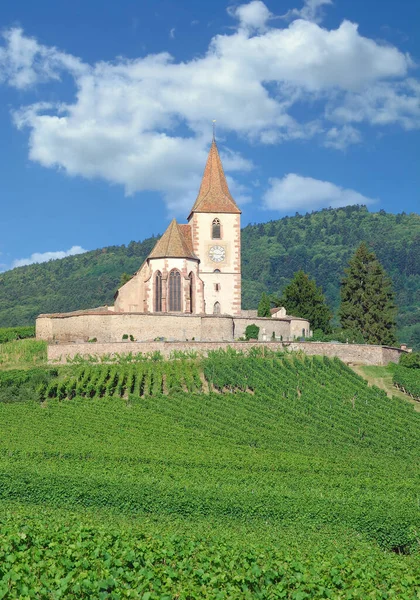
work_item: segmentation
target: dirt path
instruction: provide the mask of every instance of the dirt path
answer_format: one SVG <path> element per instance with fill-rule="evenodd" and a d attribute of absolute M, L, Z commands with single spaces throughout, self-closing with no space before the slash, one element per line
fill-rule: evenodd
<path fill-rule="evenodd" d="M 413 404 L 415 411 L 420 412 L 420 403 L 398 389 L 393 385 L 392 378 L 392 374 L 384 367 L 370 367 L 359 365 L 349 364 L 350 367 L 360 376 L 367 380 L 369 386 L 375 385 L 386 392 L 389 397 L 395 396 Z"/>

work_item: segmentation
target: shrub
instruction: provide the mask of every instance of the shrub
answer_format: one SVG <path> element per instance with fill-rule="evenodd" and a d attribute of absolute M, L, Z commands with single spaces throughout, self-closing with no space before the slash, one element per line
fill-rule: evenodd
<path fill-rule="evenodd" d="M 420 368 L 420 352 L 412 352 L 414 353 L 409 353 L 401 354 L 400 357 L 399 361 L 399 365 L 403 366 L 407 368 L 418 369 Z"/>
<path fill-rule="evenodd" d="M 129 336 L 127 335 L 129 334 L 123 334 L 122 338 L 123 340 L 127 340 Z"/>
<path fill-rule="evenodd" d="M 35 326 L 26 326 L 22 327 L 14 327 L 0 328 L 0 343 L 3 343 L 16 340 L 22 339 L 31 338 L 35 337 Z"/>
<path fill-rule="evenodd" d="M 131 333 L 129 337 L 129 338 L 131 342 L 132 342 L 136 341 L 134 339 L 134 337 Z"/>
<path fill-rule="evenodd" d="M 52 369 L 34 368 L 24 370 L 18 369 L 14 369 L 6 371 L 0 371 L 0 402 L 22 402 L 36 400 L 40 397 L 40 392 L 44 393 L 49 382 L 57 377 L 57 369 Z"/>
<path fill-rule="evenodd" d="M 245 333 L 245 337 L 248 342 L 251 339 L 258 339 L 259 335 L 260 328 L 256 325 L 255 324 L 251 324 L 246 327 Z"/>
<path fill-rule="evenodd" d="M 330 334 L 326 334 L 320 329 L 315 330 L 311 339 L 313 341 L 319 341 L 324 342 L 337 341 L 343 343 L 355 343 L 362 344 L 366 343 L 361 333 L 353 330 L 348 330 L 337 328 Z"/>

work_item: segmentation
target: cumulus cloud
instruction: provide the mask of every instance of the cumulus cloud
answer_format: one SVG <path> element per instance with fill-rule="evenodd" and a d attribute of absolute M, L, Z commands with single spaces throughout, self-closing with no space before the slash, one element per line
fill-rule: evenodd
<path fill-rule="evenodd" d="M 80 246 L 72 246 L 69 250 L 65 251 L 58 251 L 39 253 L 33 253 L 30 257 L 26 258 L 18 259 L 14 260 L 12 264 L 12 268 L 24 266 L 36 263 L 40 263 L 47 262 L 51 260 L 60 259 L 64 258 L 68 256 L 72 256 L 86 252 L 87 251 Z"/>
<path fill-rule="evenodd" d="M 230 7 L 227 12 L 232 16 L 238 19 L 241 28 L 251 31 L 255 30 L 258 31 L 265 31 L 267 22 L 272 15 L 266 5 L 260 0 L 253 0 L 247 4 L 240 5 L 236 7 Z"/>
<path fill-rule="evenodd" d="M 338 207 L 355 204 L 370 204 L 375 201 L 367 197 L 352 189 L 346 189 L 327 181 L 318 180 L 310 177 L 306 177 L 293 173 L 289 173 L 281 179 L 272 177 L 269 181 L 269 188 L 264 194 L 263 199 L 265 208 L 278 211 L 303 210 L 308 211 L 328 207 Z"/>
<path fill-rule="evenodd" d="M 171 212 L 183 212 L 197 190 L 211 135 L 211 119 L 217 119 L 218 135 L 225 138 L 232 133 L 254 144 L 278 144 L 293 140 L 317 139 L 322 144 L 339 149 L 361 141 L 360 123 L 380 127 L 394 122 L 408 129 L 420 126 L 416 104 L 420 96 L 417 81 L 406 77 L 413 61 L 396 47 L 384 45 L 361 35 L 356 24 L 345 20 L 337 29 L 327 30 L 310 19 L 326 1 L 307 0 L 298 17 L 285 27 L 272 26 L 279 23 L 261 0 L 254 0 L 230 10 L 237 23 L 235 30 L 213 37 L 205 55 L 178 63 L 166 52 L 129 60 L 124 58 L 88 65 L 80 59 L 28 37 L 19 29 L 9 29 L 0 48 L 0 79 L 12 86 L 24 89 L 50 79 L 58 79 L 64 70 L 74 78 L 76 94 L 72 101 L 53 104 L 44 100 L 39 92 L 40 101 L 14 111 L 16 127 L 29 130 L 29 157 L 45 167 L 62 169 L 69 174 L 102 179 L 124 186 L 127 195 L 147 190 L 161 192 Z M 240 185 L 233 175 L 252 168 L 250 161 L 238 155 L 233 156 L 222 142 L 225 169 L 230 173 L 233 185 Z M 307 120 L 295 118 L 293 109 L 297 104 L 312 108 Z"/>

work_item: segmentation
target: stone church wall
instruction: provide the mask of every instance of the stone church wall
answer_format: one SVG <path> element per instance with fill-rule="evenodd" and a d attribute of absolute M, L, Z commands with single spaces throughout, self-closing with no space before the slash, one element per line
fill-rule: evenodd
<path fill-rule="evenodd" d="M 292 339 L 290 332 L 290 323 L 287 319 L 283 321 L 266 318 L 246 318 L 240 317 L 234 319 L 235 331 L 235 339 L 241 338 L 245 337 L 245 331 L 247 326 L 255 324 L 260 328 L 259 335 L 259 340 L 264 341 L 271 340 L 274 331 L 276 338 L 280 338 L 286 340 Z"/>
<path fill-rule="evenodd" d="M 52 315 L 41 315 L 36 322 L 36 334 L 38 339 L 44 339 L 50 342 L 85 342 L 95 338 L 99 342 L 121 342 L 123 334 L 132 335 L 136 341 L 152 341 L 159 337 L 169 341 L 183 341 L 187 340 L 204 341 L 233 341 L 244 336 L 247 325 L 255 324 L 260 328 L 259 337 L 260 341 L 271 340 L 273 332 L 278 340 L 292 340 L 296 329 L 296 337 L 301 336 L 303 327 L 309 331 L 309 322 L 301 319 L 283 319 L 247 318 L 227 316 L 135 313 L 119 313 L 108 311 L 100 313 L 91 313 Z"/>

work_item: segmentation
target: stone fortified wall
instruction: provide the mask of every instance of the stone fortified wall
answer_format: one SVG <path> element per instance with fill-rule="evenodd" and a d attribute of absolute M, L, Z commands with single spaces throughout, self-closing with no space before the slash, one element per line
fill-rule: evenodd
<path fill-rule="evenodd" d="M 110 343 L 121 342 L 124 334 L 132 335 L 137 342 L 148 342 L 160 338 L 170 341 L 202 341 L 231 342 L 244 336 L 246 327 L 252 323 L 260 327 L 259 337 L 260 341 L 271 340 L 273 335 L 279 340 L 291 340 L 302 335 L 303 330 L 309 336 L 309 321 L 289 316 L 282 319 L 236 317 L 225 315 L 215 316 L 211 315 L 131 313 L 119 313 L 105 310 L 101 312 L 85 312 L 50 315 L 40 315 L 36 321 L 36 337 L 50 342 L 86 342 L 94 338 L 101 343 Z"/>
<path fill-rule="evenodd" d="M 65 363 L 67 358 L 72 358 L 77 355 L 84 356 L 95 355 L 99 356 L 131 353 L 135 354 L 141 352 L 145 354 L 159 351 L 164 357 L 169 358 L 175 351 L 195 351 L 204 356 L 211 350 L 233 348 L 240 351 L 246 351 L 255 346 L 266 348 L 272 350 L 282 350 L 287 349 L 293 351 L 300 350 L 309 355 L 322 355 L 330 357 L 337 357 L 346 363 L 382 366 L 386 365 L 390 362 L 398 362 L 400 354 L 406 351 L 397 348 L 356 344 L 347 344 L 312 342 L 292 342 L 288 343 L 266 342 L 141 342 L 119 342 L 117 343 L 89 343 L 53 344 L 48 345 L 48 358 L 49 362 Z"/>

